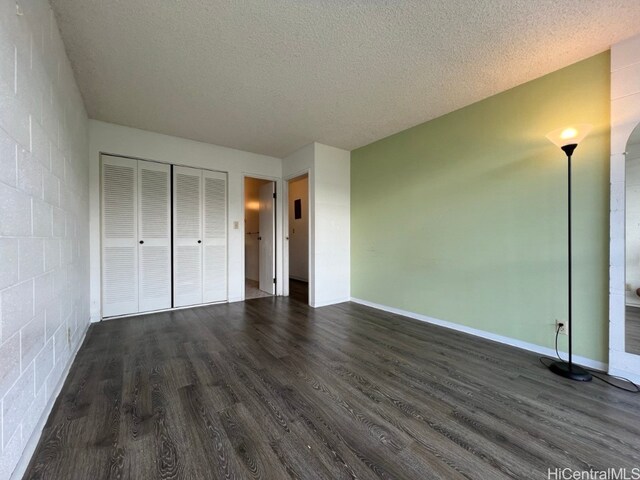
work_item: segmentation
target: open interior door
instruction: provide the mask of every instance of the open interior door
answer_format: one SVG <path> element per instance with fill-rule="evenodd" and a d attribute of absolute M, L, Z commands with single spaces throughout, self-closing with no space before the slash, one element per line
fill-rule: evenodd
<path fill-rule="evenodd" d="M 271 294 L 275 294 L 275 257 L 274 253 L 275 239 L 275 210 L 274 206 L 275 202 L 275 182 L 270 182 L 261 186 L 259 192 L 259 240 L 259 289 Z"/>

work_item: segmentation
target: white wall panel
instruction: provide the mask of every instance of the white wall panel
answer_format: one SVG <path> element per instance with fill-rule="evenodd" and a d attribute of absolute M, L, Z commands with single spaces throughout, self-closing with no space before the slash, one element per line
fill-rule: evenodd
<path fill-rule="evenodd" d="M 315 143 L 315 252 L 316 258 L 315 281 L 315 306 L 319 306 L 347 301 L 350 299 L 350 152 L 323 144 Z"/>
<path fill-rule="evenodd" d="M 615 72 L 621 69 L 626 68 L 635 64 L 640 63 L 640 56 L 638 52 L 640 52 L 640 34 L 618 43 L 611 48 L 611 71 Z"/>
<path fill-rule="evenodd" d="M 611 50 L 611 86 L 612 90 L 611 113 L 611 181 L 610 223 L 609 314 L 609 374 L 623 376 L 640 382 L 640 356 L 625 352 L 625 268 L 623 260 L 625 256 L 625 179 L 626 173 L 625 156 L 628 152 L 628 143 L 631 133 L 640 123 L 640 92 L 638 88 L 640 57 L 640 34 L 613 46 Z"/>

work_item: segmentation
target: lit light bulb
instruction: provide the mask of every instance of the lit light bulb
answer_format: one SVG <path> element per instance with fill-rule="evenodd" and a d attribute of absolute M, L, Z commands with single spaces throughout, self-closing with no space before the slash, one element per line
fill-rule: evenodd
<path fill-rule="evenodd" d="M 574 125 L 569 125 L 551 132 L 546 135 L 549 140 L 556 145 L 561 148 L 564 146 L 572 144 L 576 145 L 580 143 L 592 129 L 592 126 L 587 124 L 572 124 Z"/>
<path fill-rule="evenodd" d="M 576 129 L 574 128 L 568 128 L 564 130 L 563 130 L 560 136 L 563 139 L 570 139 L 576 137 L 577 133 L 578 133 Z"/>

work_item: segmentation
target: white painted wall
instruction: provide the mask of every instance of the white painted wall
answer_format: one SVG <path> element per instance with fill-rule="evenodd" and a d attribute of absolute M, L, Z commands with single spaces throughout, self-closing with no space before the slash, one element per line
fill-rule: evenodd
<path fill-rule="evenodd" d="M 131 128 L 90 120 L 89 124 L 90 140 L 90 217 L 91 261 L 91 321 L 97 321 L 101 318 L 100 293 L 100 229 L 99 170 L 100 152 L 193 167 L 228 172 L 229 214 L 228 218 L 229 244 L 229 302 L 244 300 L 244 283 L 245 273 L 244 260 L 243 181 L 244 175 L 266 177 L 275 180 L 282 179 L 282 163 L 281 159 Z M 282 253 L 278 252 L 277 274 L 282 279 Z M 282 229 L 277 230 L 277 244 L 282 246 Z M 277 193 L 281 198 L 282 182 L 277 180 Z M 238 222 L 238 228 L 234 230 L 234 222 Z M 280 284 L 277 293 L 282 293 Z"/>
<path fill-rule="evenodd" d="M 309 236 L 309 305 L 316 307 L 347 301 L 350 297 L 350 152 L 314 142 L 302 148 L 283 160 L 283 178 L 288 180 L 308 173 L 309 197 Z M 289 273 L 289 262 L 285 260 L 285 272 Z M 285 259 L 289 258 L 286 251 Z"/>
<path fill-rule="evenodd" d="M 629 378 L 635 381 L 640 381 L 640 356 L 625 352 L 625 173 L 625 154 L 632 131 L 640 124 L 640 34 L 611 47 L 611 126 L 610 225 L 609 314 L 610 323 L 609 336 L 609 373 Z"/>
<path fill-rule="evenodd" d="M 0 441 L 0 479 L 21 478 L 77 349 L 83 338 L 89 322 L 89 298 L 88 121 L 58 30 L 55 18 L 46 0 L 18 1 L 21 15 L 17 15 L 16 2 L 5 0 L 0 3 Z"/>
<path fill-rule="evenodd" d="M 315 307 L 348 301 L 350 297 L 350 152 L 323 144 L 315 143 L 314 179 L 315 185 L 315 257 L 316 264 L 315 275 Z"/>
<path fill-rule="evenodd" d="M 289 190 L 288 206 L 289 224 L 288 232 L 289 242 L 289 277 L 297 280 L 308 281 L 309 231 L 309 222 L 308 177 L 289 182 L 288 186 Z M 302 207 L 301 218 L 295 220 L 295 200 L 300 198 Z"/>

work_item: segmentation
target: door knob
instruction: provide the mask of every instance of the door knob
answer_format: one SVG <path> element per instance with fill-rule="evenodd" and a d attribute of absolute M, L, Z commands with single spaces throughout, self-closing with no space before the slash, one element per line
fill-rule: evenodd
<path fill-rule="evenodd" d="M 140 244 L 144 244 L 144 241 L 142 240 L 139 241 Z"/>
<path fill-rule="evenodd" d="M 200 240 L 197 241 L 198 245 L 199 244 L 203 242 Z"/>

